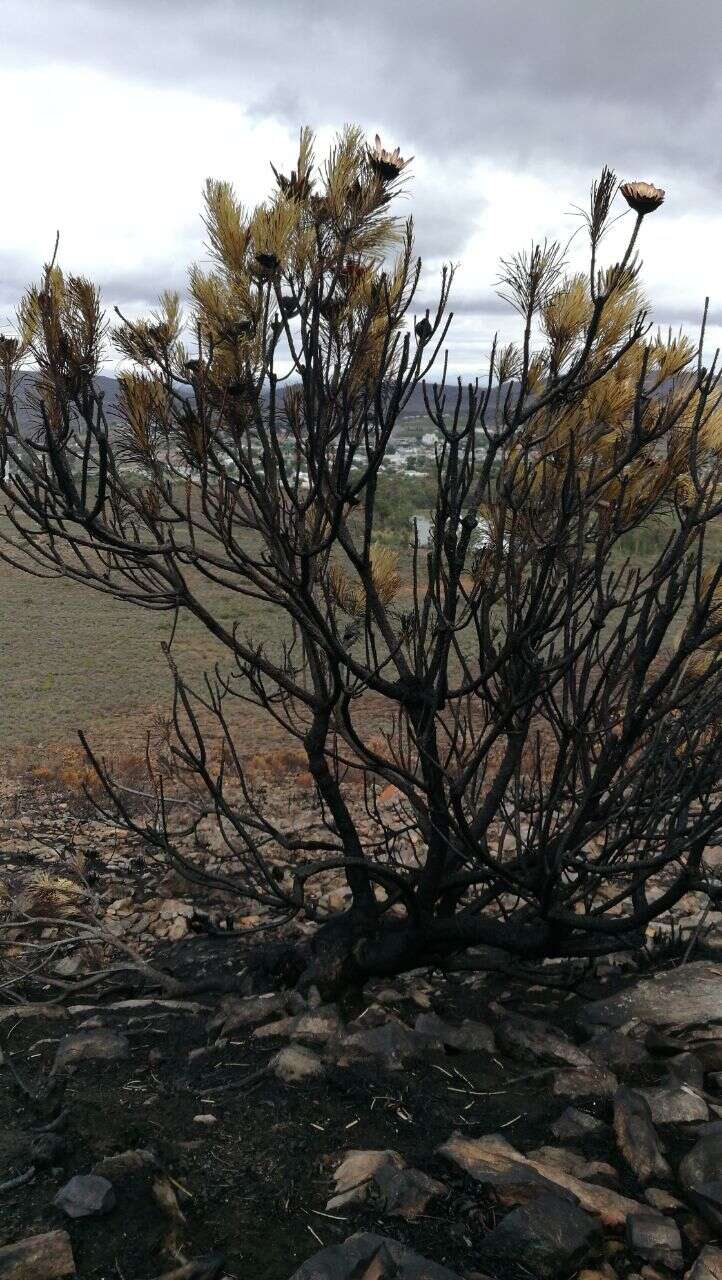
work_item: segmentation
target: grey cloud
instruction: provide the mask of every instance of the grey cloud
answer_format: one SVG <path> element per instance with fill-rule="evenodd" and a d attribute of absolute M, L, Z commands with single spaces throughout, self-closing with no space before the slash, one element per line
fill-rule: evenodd
<path fill-rule="evenodd" d="M 605 4 L 580 4 L 578 0 L 445 0 L 418 0 L 389 4 L 387 0 L 271 0 L 262 7 L 253 0 L 152 0 L 34 0 L 7 0 L 4 24 L 4 60 L 27 63 L 50 57 L 109 70 L 147 82 L 194 88 L 213 96 L 241 100 L 257 114 L 288 122 L 341 122 L 349 117 L 386 125 L 404 145 L 444 155 L 480 151 L 524 163 L 569 160 L 596 167 L 604 160 L 621 165 L 704 166 L 707 171 L 720 103 L 718 0 L 697 0 L 682 11 L 677 0 L 605 0 Z"/>
<path fill-rule="evenodd" d="M 149 86 L 194 90 L 211 98 L 237 103 L 254 119 L 275 119 L 295 129 L 304 121 L 321 128 L 354 120 L 425 158 L 424 178 L 413 186 L 418 249 L 428 262 L 459 257 L 482 211 L 466 180 L 479 156 L 547 177 L 583 171 L 591 178 L 606 161 L 625 175 L 649 178 L 668 188 L 669 212 L 678 211 L 679 189 L 694 182 L 696 210 L 716 210 L 722 178 L 716 135 L 722 107 L 718 0 L 698 0 L 682 9 L 676 0 L 613 0 L 589 4 L 574 0 L 409 0 L 265 0 L 103 0 L 4 0 L 0 66 L 29 67 L 60 63 L 102 71 Z M 153 302 L 159 288 L 178 280 L 178 271 L 150 265 L 130 275 L 104 281 L 104 296 L 121 304 Z M 464 298 L 454 300 L 457 314 L 503 315 L 500 300 Z M 30 277 L 25 271 L 5 272 L 0 261 L 0 304 Z M 693 319 L 683 308 L 677 316 L 660 308 L 665 324 Z M 237 157 L 229 157 L 227 176 L 243 181 Z M 567 185 L 560 194 L 560 213 L 569 201 Z M 88 102 L 88 110 L 102 110 L 102 103 Z"/>

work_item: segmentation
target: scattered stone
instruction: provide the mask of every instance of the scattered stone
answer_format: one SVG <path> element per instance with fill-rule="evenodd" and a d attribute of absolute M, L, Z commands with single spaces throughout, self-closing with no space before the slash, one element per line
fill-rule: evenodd
<path fill-rule="evenodd" d="M 325 1074 L 325 1068 L 321 1059 L 309 1049 L 300 1045 L 292 1045 L 284 1048 L 274 1055 L 269 1064 L 271 1070 L 279 1080 L 285 1083 L 300 1083 L 310 1079 L 319 1078 Z"/>
<path fill-rule="evenodd" d="M 722 1231 L 722 1180 L 713 1180 L 697 1184 L 693 1187 L 687 1189 L 687 1197 L 707 1223 L 712 1227 L 717 1235 Z"/>
<path fill-rule="evenodd" d="M 642 1212 L 627 1218 L 627 1243 L 632 1254 L 643 1262 L 662 1265 L 673 1271 L 683 1270 L 682 1243 L 680 1233 L 676 1224 L 672 1219 L 649 1212 Z"/>
<path fill-rule="evenodd" d="M 672 1058 L 668 1064 L 668 1073 L 671 1083 L 677 1083 L 689 1085 L 696 1090 L 702 1090 L 704 1086 L 704 1069 L 700 1060 L 695 1053 L 685 1052 Z"/>
<path fill-rule="evenodd" d="M 556 1138 L 563 1140 L 579 1138 L 603 1130 L 605 1127 L 602 1121 L 570 1105 L 551 1126 L 551 1131 Z"/>
<path fill-rule="evenodd" d="M 561 1188 L 578 1201 L 582 1208 L 610 1227 L 624 1227 L 628 1215 L 642 1211 L 639 1203 L 605 1187 L 576 1178 L 556 1166 L 522 1156 L 502 1135 L 494 1134 L 475 1139 L 456 1133 L 439 1148 L 439 1153 L 460 1167 L 479 1183 L 489 1186 L 502 1203 L 517 1204 L 534 1202 L 543 1193 L 558 1195 Z"/>
<path fill-rule="evenodd" d="M 400 1217 L 408 1221 L 414 1221 L 425 1213 L 431 1201 L 446 1192 L 446 1185 L 415 1168 L 397 1169 L 388 1165 L 381 1167 L 373 1180 L 379 1191 L 379 1210 L 389 1216 Z"/>
<path fill-rule="evenodd" d="M 395 1240 L 370 1232 L 363 1232 L 352 1236 L 342 1243 L 331 1245 L 312 1256 L 293 1273 L 289 1280 L 382 1280 L 393 1275 L 395 1280 L 459 1280 L 458 1273 L 424 1258 Z"/>
<path fill-rule="evenodd" d="M 369 1202 L 381 1212 L 413 1221 L 424 1213 L 432 1199 L 446 1191 L 444 1184 L 432 1179 L 419 1170 L 407 1168 L 401 1156 L 392 1150 L 355 1150 L 347 1153 L 335 1172 L 334 1179 L 336 1191 L 326 1205 L 327 1212 Z"/>
<path fill-rule="evenodd" d="M 404 1168 L 404 1161 L 398 1153 L 392 1150 L 351 1150 L 346 1154 L 334 1173 L 335 1192 L 326 1205 L 326 1210 L 330 1212 L 350 1205 L 363 1203 L 366 1199 L 369 1186 L 375 1175 L 381 1167 L 389 1166 L 399 1169 Z"/>
<path fill-rule="evenodd" d="M 653 1025 L 647 1029 L 645 1036 L 645 1045 L 651 1054 L 663 1058 L 675 1057 L 686 1050 L 681 1040 L 673 1033 L 663 1031 Z"/>
<path fill-rule="evenodd" d="M 692 1268 L 686 1275 L 685 1280 L 722 1280 L 722 1249 L 714 1245 L 708 1245 L 703 1249 Z"/>
<path fill-rule="evenodd" d="M 568 1199 L 544 1193 L 534 1204 L 517 1208 L 505 1217 L 483 1240 L 479 1252 L 482 1263 L 503 1260 L 505 1267 L 510 1263 L 523 1266 L 525 1271 L 544 1280 L 573 1272 L 587 1256 L 599 1233 L 599 1226 L 590 1216 Z"/>
<path fill-rule="evenodd" d="M 398 1017 L 389 1014 L 387 1010 L 373 1001 L 357 1018 L 348 1022 L 346 1029 L 348 1034 L 354 1034 L 375 1027 L 380 1027 L 390 1022 L 394 1022 L 402 1026 L 406 1026 Z"/>
<path fill-rule="evenodd" d="M 613 1072 L 623 1074 L 634 1071 L 640 1066 L 650 1061 L 644 1045 L 630 1036 L 614 1030 L 598 1034 L 584 1046 L 584 1050 L 596 1065 Z"/>
<path fill-rule="evenodd" d="M 130 1174 L 134 1174 L 147 1169 L 154 1169 L 158 1168 L 158 1162 L 154 1153 L 147 1149 L 132 1149 L 102 1159 L 94 1164 L 91 1169 L 92 1174 L 108 1180 L 114 1182 Z"/>
<path fill-rule="evenodd" d="M 74 1275 L 76 1270 L 70 1238 L 65 1230 L 59 1230 L 30 1237 L 12 1244 L 0 1247 L 0 1280 L 59 1280 Z"/>
<path fill-rule="evenodd" d="M 493 1055 L 496 1051 L 496 1045 L 493 1031 L 489 1026 L 472 1020 L 464 1020 L 459 1027 L 450 1026 L 434 1012 L 423 1012 L 418 1015 L 413 1029 L 418 1033 L 440 1042 L 446 1047 L 461 1052 L 482 1052 Z"/>
<path fill-rule="evenodd" d="M 58 1075 L 68 1067 L 83 1061 L 118 1061 L 127 1059 L 130 1055 L 130 1045 L 126 1036 L 115 1031 L 100 1028 L 77 1031 L 62 1038 L 59 1043 L 52 1068 L 52 1075 Z"/>
<path fill-rule="evenodd" d="M 676 1197 L 670 1193 L 660 1188 L 651 1187 L 646 1189 L 645 1194 L 645 1200 L 654 1208 L 662 1213 L 674 1213 L 683 1208 L 683 1203 Z"/>
<path fill-rule="evenodd" d="M 619 1178 L 616 1169 L 608 1163 L 599 1161 L 590 1161 L 578 1152 L 567 1149 L 548 1146 L 543 1146 L 527 1153 L 527 1158 L 532 1159 L 538 1163 L 553 1165 L 565 1172 L 584 1180 L 597 1177 L 614 1181 Z"/>
<path fill-rule="evenodd" d="M 55 1196 L 53 1203 L 68 1216 L 74 1219 L 92 1216 L 98 1216 L 108 1213 L 115 1207 L 116 1198 L 113 1186 L 106 1178 L 91 1174 L 76 1175 L 67 1182 Z"/>
<path fill-rule="evenodd" d="M 718 965 L 700 960 L 638 982 L 611 997 L 593 1002 L 585 1007 L 583 1017 L 586 1025 L 619 1027 L 633 1019 L 658 1027 L 672 1026 L 685 1027 L 722 1022 L 722 988 Z"/>
<path fill-rule="evenodd" d="M 653 1121 L 649 1103 L 643 1095 L 622 1085 L 614 1095 L 614 1133 L 620 1153 L 641 1182 L 648 1182 L 653 1176 L 666 1177 L 672 1173 L 662 1153 Z"/>
<path fill-rule="evenodd" d="M 495 1030 L 496 1039 L 500 1047 L 512 1056 L 523 1061 L 540 1062 L 552 1065 L 594 1071 L 594 1065 L 588 1055 L 580 1050 L 560 1032 L 552 1029 L 542 1022 L 517 1014 L 511 1015 L 505 1014 Z"/>
<path fill-rule="evenodd" d="M 243 999 L 231 998 L 224 1002 L 220 1013 L 209 1022 L 209 1029 L 217 1032 L 220 1037 L 226 1036 L 231 1032 L 255 1027 L 278 1018 L 287 1011 L 280 995 L 273 993 L 268 995 L 247 997 Z"/>
<path fill-rule="evenodd" d="M 193 1121 L 194 1123 L 206 1126 L 212 1126 L 218 1123 L 217 1117 L 211 1113 L 202 1113 L 194 1116 Z"/>
<path fill-rule="evenodd" d="M 686 1155 L 679 1164 L 678 1177 L 683 1187 L 690 1188 L 708 1182 L 722 1180 L 722 1132 L 704 1133 L 692 1149 Z"/>
<path fill-rule="evenodd" d="M 193 905 L 179 899 L 169 898 L 162 903 L 159 913 L 160 918 L 166 920 L 173 920 L 182 919 L 189 920 L 193 918 L 194 914 L 194 909 Z"/>
<path fill-rule="evenodd" d="M 693 1044 L 695 1056 L 699 1059 L 705 1072 L 713 1073 L 722 1070 L 722 1036 L 720 1036 L 720 1028 L 705 1028 L 706 1035 L 702 1035 L 701 1031 L 697 1030 Z"/>
<path fill-rule="evenodd" d="M 342 1030 L 342 1025 L 336 1010 L 331 1008 L 320 1009 L 302 1014 L 295 1018 L 291 1033 L 291 1040 L 310 1045 L 322 1045 L 330 1043 L 338 1038 Z"/>
<path fill-rule="evenodd" d="M 645 1098 L 650 1108 L 653 1124 L 691 1123 L 709 1119 L 709 1112 L 706 1102 L 689 1085 L 665 1085 L 638 1090 L 640 1094 Z"/>
<path fill-rule="evenodd" d="M 398 1065 L 406 1058 L 422 1057 L 434 1050 L 443 1050 L 443 1045 L 408 1028 L 400 1021 L 389 1021 L 380 1026 L 357 1032 L 346 1036 L 342 1043 L 342 1049 L 365 1056 L 369 1055 L 385 1059 L 388 1065 Z"/>
<path fill-rule="evenodd" d="M 554 1077 L 552 1092 L 556 1097 L 569 1098 L 600 1097 L 604 1098 L 613 1096 L 618 1087 L 618 1079 L 613 1073 L 592 1067 L 588 1070 L 581 1069 L 557 1072 Z"/>
<path fill-rule="evenodd" d="M 256 1040 L 277 1039 L 289 1039 L 297 1019 L 293 1016 L 288 1016 L 270 1022 L 266 1022 L 256 1027 L 252 1032 L 252 1039 Z"/>

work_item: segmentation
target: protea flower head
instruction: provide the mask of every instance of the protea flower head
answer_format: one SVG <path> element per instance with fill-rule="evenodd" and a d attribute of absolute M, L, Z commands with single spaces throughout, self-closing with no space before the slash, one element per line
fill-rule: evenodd
<path fill-rule="evenodd" d="M 351 287 L 366 277 L 370 270 L 370 264 L 364 262 L 359 259 L 347 258 L 345 263 L 340 273 Z"/>
<path fill-rule="evenodd" d="M 255 328 L 255 322 L 251 319 L 243 319 L 231 323 L 226 326 L 223 337 L 227 341 L 233 343 L 240 339 L 249 337 L 253 335 Z"/>
<path fill-rule="evenodd" d="M 634 181 L 625 183 L 620 186 L 621 193 L 631 208 L 640 215 L 644 215 L 654 211 L 663 203 L 665 196 L 665 191 L 648 182 L 642 181 Z"/>
<path fill-rule="evenodd" d="M 259 266 L 265 270 L 271 272 L 277 271 L 280 264 L 277 256 L 272 253 L 260 252 L 255 254 L 255 259 Z"/>
<path fill-rule="evenodd" d="M 280 173 L 272 163 L 271 166 L 281 191 L 286 197 L 300 203 L 311 194 L 313 183 L 309 173 L 298 170 L 292 170 L 290 177 Z"/>
<path fill-rule="evenodd" d="M 18 340 L 0 333 L 0 359 L 6 359 L 11 362 L 15 357 L 18 351 L 19 345 Z"/>
<path fill-rule="evenodd" d="M 369 148 L 369 161 L 373 169 L 384 182 L 391 181 L 398 177 L 409 162 L 401 157 L 399 146 L 392 152 L 383 148 L 380 136 L 376 133 L 374 149 Z"/>
<path fill-rule="evenodd" d="M 310 206 L 315 221 L 319 224 L 326 221 L 330 215 L 328 200 L 323 196 L 312 194 L 310 198 Z"/>

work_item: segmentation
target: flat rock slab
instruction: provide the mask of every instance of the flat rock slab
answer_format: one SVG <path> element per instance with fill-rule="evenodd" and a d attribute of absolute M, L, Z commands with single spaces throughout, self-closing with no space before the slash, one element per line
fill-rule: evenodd
<path fill-rule="evenodd" d="M 649 1105 L 653 1124 L 682 1124 L 704 1121 L 709 1118 L 709 1111 L 706 1102 L 689 1086 L 675 1084 L 646 1088 L 639 1091 Z"/>
<path fill-rule="evenodd" d="M 342 1042 L 341 1051 L 359 1056 L 371 1056 L 385 1059 L 390 1065 L 397 1065 L 407 1058 L 422 1058 L 437 1050 L 444 1051 L 441 1043 L 410 1029 L 398 1021 L 388 1021 L 383 1025 L 356 1032 L 346 1036 Z"/>
<path fill-rule="evenodd" d="M 648 1064 L 650 1060 L 645 1044 L 616 1030 L 612 1029 L 598 1034 L 584 1046 L 585 1051 L 597 1066 L 616 1073 L 634 1075 L 639 1066 Z"/>
<path fill-rule="evenodd" d="M 245 998 L 230 997 L 222 1003 L 221 1011 L 210 1020 L 209 1030 L 216 1031 L 219 1036 L 224 1037 L 235 1031 L 245 1030 L 278 1019 L 287 1012 L 285 1003 L 280 995 L 274 993 L 264 996 L 253 996 Z"/>
<path fill-rule="evenodd" d="M 405 1162 L 398 1152 L 388 1149 L 354 1149 L 346 1153 L 334 1173 L 334 1193 L 326 1205 L 326 1211 L 334 1211 L 350 1205 L 361 1204 L 367 1200 L 370 1186 L 379 1169 L 385 1166 L 390 1166 L 398 1170 L 404 1168 Z"/>
<path fill-rule="evenodd" d="M 600 1234 L 598 1223 L 571 1201 L 552 1195 L 544 1195 L 535 1204 L 517 1208 L 505 1217 L 483 1240 L 478 1254 L 482 1262 L 503 1263 L 505 1268 L 511 1263 L 523 1267 L 524 1272 L 544 1280 L 576 1272 Z"/>
<path fill-rule="evenodd" d="M 704 1183 L 715 1181 L 722 1181 L 722 1132 L 713 1132 L 703 1133 L 696 1144 L 684 1157 L 679 1165 L 678 1176 L 681 1185 L 689 1189 Z"/>
<path fill-rule="evenodd" d="M 89 1174 L 87 1175 L 76 1175 L 65 1184 L 56 1195 L 53 1203 L 69 1217 L 74 1219 L 102 1215 L 110 1212 L 116 1205 L 116 1196 L 112 1185 L 105 1177 Z"/>
<path fill-rule="evenodd" d="M 722 1280 L 722 1248 L 710 1244 L 703 1249 L 692 1268 L 687 1274 L 686 1280 Z"/>
<path fill-rule="evenodd" d="M 641 1182 L 646 1183 L 656 1176 L 664 1178 L 671 1175 L 671 1170 L 662 1152 L 653 1121 L 649 1103 L 643 1095 L 629 1088 L 621 1087 L 614 1096 L 614 1131 L 618 1149 L 627 1163 Z"/>
<path fill-rule="evenodd" d="M 107 1029 L 89 1029 L 76 1032 L 62 1038 L 58 1046 L 53 1064 L 52 1073 L 56 1076 L 68 1067 L 84 1061 L 120 1061 L 130 1058 L 130 1046 L 126 1035 Z"/>
<path fill-rule="evenodd" d="M 576 1046 L 561 1032 L 540 1021 L 517 1014 L 505 1014 L 495 1029 L 495 1036 L 500 1047 L 512 1056 L 524 1062 L 537 1062 L 585 1071 L 595 1071 L 595 1065 L 587 1054 Z"/>
<path fill-rule="evenodd" d="M 642 1212 L 641 1204 L 605 1187 L 579 1179 L 554 1165 L 525 1157 L 498 1134 L 472 1139 L 460 1134 L 455 1134 L 439 1148 L 439 1153 L 460 1167 L 477 1181 L 490 1187 L 502 1203 L 513 1204 L 531 1203 L 542 1195 L 552 1193 L 558 1196 L 560 1189 L 567 1192 L 570 1198 L 608 1227 L 623 1228 L 630 1214 Z"/>
<path fill-rule="evenodd" d="M 314 1255 L 292 1274 L 289 1280 L 366 1280 L 388 1280 L 392 1277 L 396 1280 L 459 1280 L 458 1274 L 441 1265 L 431 1261 L 391 1239 L 372 1232 L 363 1232 L 348 1238 L 345 1242 L 327 1247 Z"/>
<path fill-rule="evenodd" d="M 618 1080 L 615 1074 L 605 1070 L 593 1068 L 589 1070 L 582 1069 L 572 1070 L 560 1070 L 555 1073 L 552 1088 L 554 1096 L 562 1098 L 580 1098 L 595 1097 L 608 1098 L 614 1095 L 618 1087 Z"/>
<path fill-rule="evenodd" d="M 604 1123 L 597 1118 L 573 1106 L 569 1106 L 551 1126 L 551 1131 L 556 1138 L 564 1140 L 579 1138 L 592 1133 L 597 1133 L 605 1129 Z"/>
<path fill-rule="evenodd" d="M 63 1229 L 27 1238 L 0 1248 L 0 1280 L 59 1280 L 75 1274 L 75 1265 L 70 1238 Z"/>
<path fill-rule="evenodd" d="M 698 1184 L 693 1188 L 687 1190 L 686 1194 L 688 1199 L 694 1206 L 705 1220 L 713 1229 L 718 1237 L 722 1229 L 722 1181 L 717 1180 Z"/>
<path fill-rule="evenodd" d="M 635 1019 L 646 1024 L 659 1027 L 670 1026 L 686 1027 L 722 1022 L 722 969 L 719 964 L 701 961 L 692 963 L 641 981 L 614 995 L 587 1005 L 582 1013 L 585 1024 L 619 1027 Z"/>
<path fill-rule="evenodd" d="M 414 1028 L 416 1032 L 440 1042 L 446 1047 L 461 1052 L 483 1052 L 491 1055 L 497 1051 L 493 1030 L 488 1025 L 466 1019 L 460 1026 L 453 1026 L 447 1023 L 434 1012 L 422 1012 L 417 1017 Z"/>
<path fill-rule="evenodd" d="M 446 1191 L 444 1184 L 431 1178 L 420 1170 L 406 1167 L 404 1160 L 397 1152 L 390 1150 L 352 1150 L 345 1155 L 334 1175 L 335 1193 L 327 1203 L 326 1210 L 331 1211 L 369 1203 L 382 1213 L 412 1221 L 423 1215 L 432 1200 Z"/>
<path fill-rule="evenodd" d="M 320 1058 L 309 1049 L 300 1045 L 293 1045 L 281 1049 L 270 1061 L 269 1066 L 274 1075 L 284 1083 L 301 1083 L 316 1078 L 322 1077 L 325 1073 L 325 1067 Z"/>
<path fill-rule="evenodd" d="M 683 1267 L 682 1245 L 680 1231 L 673 1219 L 649 1211 L 630 1216 L 627 1223 L 627 1243 L 633 1256 L 653 1266 L 659 1264 L 673 1271 L 681 1271 Z"/>

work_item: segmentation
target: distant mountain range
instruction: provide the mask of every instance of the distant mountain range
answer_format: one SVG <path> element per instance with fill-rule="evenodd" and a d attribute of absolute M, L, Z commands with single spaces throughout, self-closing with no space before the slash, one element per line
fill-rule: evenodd
<path fill-rule="evenodd" d="M 112 419 L 118 403 L 118 379 L 108 375 L 97 375 L 95 380 L 98 387 L 104 394 L 104 403 L 108 417 Z M 416 418 L 425 416 L 425 410 L 423 394 L 421 387 L 417 387 L 412 394 L 403 415 L 404 418 Z M 23 405 L 24 396 L 22 387 L 18 398 L 20 411 L 19 415 L 21 426 L 24 430 L 30 430 L 35 423 L 34 417 Z M 456 390 L 454 379 L 450 378 L 447 382 L 447 411 L 452 410 L 455 404 Z M 29 391 L 32 374 L 26 375 Z"/>

